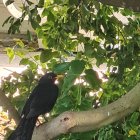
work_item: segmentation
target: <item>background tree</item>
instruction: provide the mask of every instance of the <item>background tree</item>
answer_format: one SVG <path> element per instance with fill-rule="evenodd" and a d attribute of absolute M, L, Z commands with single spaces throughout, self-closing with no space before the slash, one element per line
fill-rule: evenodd
<path fill-rule="evenodd" d="M 36 55 L 28 59 L 23 52 L 14 50 L 9 48 L 7 52 L 11 59 L 11 61 L 15 54 L 22 57 L 20 64 L 28 66 L 26 71 L 20 75 L 14 74 L 15 80 L 11 82 L 7 78 L 2 86 L 3 92 L 8 93 L 8 97 L 16 108 L 20 112 L 28 95 L 36 83 L 35 75 L 38 75 L 36 70 L 39 66 L 43 70 L 53 71 L 60 74 L 66 74 L 65 78 L 61 81 L 59 81 L 59 86 L 61 93 L 56 105 L 49 118 L 56 117 L 52 121 L 37 128 L 35 131 L 33 139 L 41 139 L 39 140 L 50 139 L 59 136 L 57 139 L 70 140 L 74 139 L 87 140 L 96 139 L 101 140 L 140 139 L 140 130 L 139 126 L 140 114 L 138 110 L 137 110 L 140 105 L 140 97 L 139 93 L 140 89 L 139 83 L 140 75 L 140 69 L 139 65 L 140 61 L 140 21 L 139 14 L 129 10 L 105 5 L 93 0 L 55 0 L 53 1 L 49 0 L 45 1 L 41 0 L 36 5 L 29 1 L 26 1 L 22 7 L 23 13 L 22 17 L 16 20 L 10 17 L 5 21 L 11 23 L 8 33 L 13 33 L 20 32 L 20 27 L 25 16 L 29 16 L 29 22 L 34 29 L 39 39 L 41 39 L 44 47 L 39 55 Z M 134 9 L 134 11 L 139 11 L 139 4 L 136 9 L 134 5 L 125 1 L 119 1 L 127 4 L 121 5 L 115 1 L 114 5 Z M 115 16 L 115 12 L 119 12 L 127 18 L 128 22 L 126 25 Z M 18 47 L 29 49 L 20 41 L 17 42 Z M 13 98 L 13 93 L 15 93 L 18 88 L 20 95 Z M 33 38 L 29 30 L 27 33 L 30 41 Z M 109 4 L 108 0 L 99 2 L 111 5 L 112 0 Z M 106 64 L 105 70 L 97 69 Z M 38 14 L 38 9 L 42 9 L 42 13 Z M 33 47 L 28 50 L 34 50 Z M 74 132 L 82 132 L 80 133 L 72 133 Z"/>

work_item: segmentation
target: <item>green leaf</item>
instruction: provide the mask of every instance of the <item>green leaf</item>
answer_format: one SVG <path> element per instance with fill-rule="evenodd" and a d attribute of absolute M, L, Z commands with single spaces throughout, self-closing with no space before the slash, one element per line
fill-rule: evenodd
<path fill-rule="evenodd" d="M 39 55 L 35 55 L 34 58 L 36 61 L 40 60 L 40 56 Z"/>
<path fill-rule="evenodd" d="M 41 28 L 37 28 L 36 30 L 38 38 L 42 38 L 44 34 L 43 30 Z"/>
<path fill-rule="evenodd" d="M 83 16 L 85 16 L 89 15 L 89 11 L 86 6 L 86 5 L 83 4 L 81 8 Z"/>
<path fill-rule="evenodd" d="M 80 105 L 81 105 L 81 97 L 82 99 L 81 90 L 81 86 L 79 84 L 77 87 L 76 93 L 77 91 L 76 95 L 77 94 L 76 100 L 77 98 L 77 104 Z"/>
<path fill-rule="evenodd" d="M 9 23 L 13 24 L 14 20 L 14 17 L 12 17 L 9 19 Z"/>
<path fill-rule="evenodd" d="M 21 51 L 15 51 L 15 55 L 16 55 L 22 58 L 25 56 L 26 52 L 19 50 Z"/>
<path fill-rule="evenodd" d="M 39 24 L 41 22 L 41 18 L 39 14 L 36 16 L 36 19 Z"/>
<path fill-rule="evenodd" d="M 87 43 L 84 45 L 85 51 L 85 55 L 89 57 L 91 57 L 94 51 L 94 48 L 90 45 Z"/>
<path fill-rule="evenodd" d="M 32 6 L 30 5 L 35 4 L 29 0 L 26 0 L 26 3 L 27 1 L 28 5 Z"/>
<path fill-rule="evenodd" d="M 86 75 L 84 77 L 87 83 L 88 82 L 92 88 L 98 89 L 100 87 L 101 81 L 99 78 L 98 74 L 97 73 L 97 72 L 92 69 L 87 69 L 85 72 Z"/>
<path fill-rule="evenodd" d="M 22 21 L 20 18 L 19 18 L 15 20 L 14 18 L 10 18 L 9 23 L 11 23 L 9 30 L 8 28 L 8 33 L 11 34 L 20 33 L 20 30 L 19 29 L 21 25 Z"/>
<path fill-rule="evenodd" d="M 78 0 L 69 0 L 69 4 L 72 5 L 77 5 L 77 7 L 80 1 Z"/>
<path fill-rule="evenodd" d="M 138 122 L 140 114 L 138 112 L 134 112 L 131 116 L 130 120 L 129 120 L 131 124 L 131 125 L 135 125 L 139 123 L 139 120 Z"/>
<path fill-rule="evenodd" d="M 52 55 L 54 58 L 59 58 L 57 57 L 61 58 L 59 57 L 60 55 L 58 51 L 54 51 L 53 50 Z"/>
<path fill-rule="evenodd" d="M 19 64 L 20 65 L 25 65 L 29 66 L 33 69 L 36 69 L 37 67 L 37 65 L 32 61 L 28 59 L 30 58 L 25 58 L 21 59 L 21 60 Z"/>
<path fill-rule="evenodd" d="M 34 40 L 32 39 L 32 35 L 30 31 L 28 29 L 27 32 L 27 37 L 29 41 L 30 41 Z"/>
<path fill-rule="evenodd" d="M 48 61 L 52 58 L 52 50 L 50 49 L 46 49 L 48 50 L 43 50 L 40 56 L 40 60 L 43 64 L 44 63 Z"/>
<path fill-rule="evenodd" d="M 39 0 L 38 7 L 41 8 L 44 6 L 44 0 Z"/>
<path fill-rule="evenodd" d="M 67 73 L 66 77 L 64 79 L 64 83 L 62 89 L 62 90 L 64 93 L 68 92 L 68 91 L 73 85 L 75 80 L 83 71 L 85 67 L 85 61 L 81 60 L 74 60 L 69 64 L 70 68 Z"/>
<path fill-rule="evenodd" d="M 38 22 L 36 20 L 32 19 L 31 20 L 31 24 L 34 30 L 35 28 L 35 31 L 37 27 L 38 29 L 40 27 Z"/>
<path fill-rule="evenodd" d="M 65 76 L 64 81 L 62 88 L 62 91 L 65 95 L 67 93 L 69 89 L 73 86 L 75 79 L 79 76 L 75 74 L 74 74 L 71 69 L 67 72 L 66 78 Z"/>
<path fill-rule="evenodd" d="M 76 74 L 80 75 L 83 71 L 85 67 L 85 63 L 86 65 L 85 61 L 81 60 L 73 60 L 70 64 L 72 73 L 75 74 Z"/>
<path fill-rule="evenodd" d="M 5 4 L 7 6 L 15 2 L 13 1 L 15 0 L 7 0 Z"/>
<path fill-rule="evenodd" d="M 55 21 L 55 17 L 53 13 L 51 12 L 49 12 L 47 17 L 47 21 L 50 21 L 54 22 Z"/>
<path fill-rule="evenodd" d="M 13 49 L 11 48 L 6 48 L 6 51 L 9 58 L 9 62 L 10 62 L 14 59 L 15 53 Z"/>
<path fill-rule="evenodd" d="M 25 58 L 21 59 L 21 60 L 19 64 L 20 65 L 27 65 L 29 61 L 29 59 L 28 58 Z"/>
<path fill-rule="evenodd" d="M 60 113 L 59 114 L 66 111 L 71 109 L 73 104 L 71 104 L 71 99 L 69 95 L 64 95 L 63 97 L 61 96 L 57 101 L 58 104 L 55 106 L 55 109 L 56 113 Z"/>
<path fill-rule="evenodd" d="M 21 42 L 23 41 L 19 39 L 15 39 L 13 40 L 17 42 L 16 43 L 19 47 L 24 48 L 25 47 L 23 42 Z"/>
<path fill-rule="evenodd" d="M 2 25 L 2 27 L 9 22 L 9 21 L 12 17 L 13 16 L 9 16 L 4 22 Z"/>
<path fill-rule="evenodd" d="M 65 63 L 62 63 L 55 65 L 53 69 L 55 70 L 52 70 L 56 73 L 64 73 L 68 70 L 70 65 L 69 64 L 71 63 L 67 62 L 63 62 Z"/>
<path fill-rule="evenodd" d="M 48 8 L 44 8 L 43 12 L 42 13 L 43 18 L 44 17 L 48 15 L 49 11 Z"/>

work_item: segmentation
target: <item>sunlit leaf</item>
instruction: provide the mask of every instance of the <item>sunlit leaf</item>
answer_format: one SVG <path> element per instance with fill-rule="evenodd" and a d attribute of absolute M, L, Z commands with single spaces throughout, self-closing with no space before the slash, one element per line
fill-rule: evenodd
<path fill-rule="evenodd" d="M 10 62 L 14 59 L 15 53 L 13 49 L 11 48 L 6 48 L 6 51 L 9 58 L 9 62 Z"/>
<path fill-rule="evenodd" d="M 132 128 L 129 132 L 129 135 L 132 136 L 137 135 L 136 130 L 135 132 Z"/>

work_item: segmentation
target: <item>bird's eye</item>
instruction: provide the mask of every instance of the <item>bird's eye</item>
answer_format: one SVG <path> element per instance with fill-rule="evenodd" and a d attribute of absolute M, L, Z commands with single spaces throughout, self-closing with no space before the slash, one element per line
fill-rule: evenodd
<path fill-rule="evenodd" d="M 52 76 L 49 75 L 48 78 L 51 79 L 52 79 Z"/>

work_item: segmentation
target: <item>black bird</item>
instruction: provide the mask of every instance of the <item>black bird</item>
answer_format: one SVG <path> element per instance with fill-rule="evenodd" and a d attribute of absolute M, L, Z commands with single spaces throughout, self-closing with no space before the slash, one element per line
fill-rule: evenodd
<path fill-rule="evenodd" d="M 53 73 L 47 73 L 40 79 L 38 84 L 34 89 L 26 102 L 21 114 L 21 119 L 19 123 L 19 124 L 15 130 L 8 138 L 8 140 L 31 140 L 33 132 L 38 116 L 45 113 L 50 112 L 54 105 L 57 99 L 58 95 L 58 88 L 56 84 L 55 86 L 55 80 L 57 79 L 57 75 Z"/>

